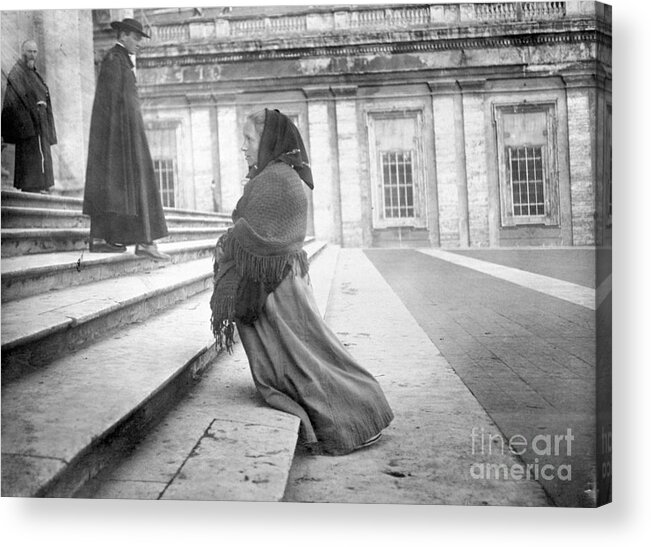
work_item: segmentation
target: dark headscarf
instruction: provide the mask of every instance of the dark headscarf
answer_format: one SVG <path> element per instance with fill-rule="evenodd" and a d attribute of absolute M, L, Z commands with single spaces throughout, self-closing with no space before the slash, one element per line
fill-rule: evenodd
<path fill-rule="evenodd" d="M 285 162 L 293 168 L 304 182 L 312 189 L 314 188 L 311 170 L 307 153 L 299 131 L 290 118 L 276 110 L 265 109 L 265 123 L 259 145 L 257 165 L 253 166 L 248 173 L 248 178 L 252 178 L 260 172 L 272 161 L 277 160 Z"/>

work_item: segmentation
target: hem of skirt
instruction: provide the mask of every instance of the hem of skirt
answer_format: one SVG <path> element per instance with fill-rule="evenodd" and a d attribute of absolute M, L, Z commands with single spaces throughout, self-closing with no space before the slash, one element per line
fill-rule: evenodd
<path fill-rule="evenodd" d="M 381 432 L 388 427 L 394 418 L 393 412 L 389 409 L 381 414 L 380 419 L 375 423 L 378 424 L 375 428 L 370 428 L 364 432 L 363 439 L 353 445 L 344 446 L 330 445 L 326 442 L 319 442 L 318 447 L 319 453 L 323 455 L 334 456 L 340 456 L 352 453 L 362 447 L 363 444 L 369 439 Z"/>

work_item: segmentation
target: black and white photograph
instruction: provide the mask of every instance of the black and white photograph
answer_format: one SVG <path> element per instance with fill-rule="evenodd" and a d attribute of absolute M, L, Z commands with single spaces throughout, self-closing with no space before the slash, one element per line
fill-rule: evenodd
<path fill-rule="evenodd" d="M 613 145 L 613 7 L 605 2 L 575 1 L 359 3 L 109 6 L 23 8 L 4 4 L 1 13 L 2 117 L 1 497 L 90 500 L 556 508 L 593 509 L 613 501 L 612 355 Z"/>

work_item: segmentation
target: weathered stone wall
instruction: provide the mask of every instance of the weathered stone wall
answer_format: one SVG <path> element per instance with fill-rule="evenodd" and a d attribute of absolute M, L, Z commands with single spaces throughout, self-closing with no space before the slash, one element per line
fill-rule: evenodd
<path fill-rule="evenodd" d="M 151 18 L 153 39 L 139 63 L 143 92 L 150 103 L 184 97 L 189 93 L 215 102 L 218 152 L 206 150 L 205 119 L 201 135 L 192 130 L 193 140 L 202 139 L 202 150 L 191 152 L 195 163 L 204 167 L 192 180 L 198 197 L 207 195 L 205 188 L 214 179 L 224 211 L 234 204 L 241 191 L 242 163 L 238 140 L 245 109 L 233 105 L 274 103 L 279 109 L 302 110 L 301 129 L 309 145 L 317 183 L 313 196 L 314 229 L 317 236 L 346 245 L 372 245 L 378 204 L 372 188 L 366 112 L 378 106 L 397 111 L 409 103 L 422 113 L 426 182 L 427 231 L 432 244 L 448 246 L 488 246 L 522 244 L 591 244 L 595 242 L 595 206 L 604 203 L 595 162 L 596 133 L 603 130 L 588 121 L 604 110 L 586 87 L 578 88 L 569 82 L 599 73 L 604 84 L 601 103 L 608 103 L 610 80 L 610 9 L 591 2 L 542 2 L 530 3 L 344 7 L 315 6 L 266 10 L 258 15 L 244 8 L 229 15 L 204 10 L 203 16 L 177 21 Z M 546 95 L 556 102 L 560 213 L 558 226 L 517 226 L 506 230 L 501 226 L 492 107 L 510 94 L 509 100 L 535 101 Z M 421 87 L 430 90 L 423 107 Z M 206 199 L 197 198 L 196 205 L 203 207 Z"/>

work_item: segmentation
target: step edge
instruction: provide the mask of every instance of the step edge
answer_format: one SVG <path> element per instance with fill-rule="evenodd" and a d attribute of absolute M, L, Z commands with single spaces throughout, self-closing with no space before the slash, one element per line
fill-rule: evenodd
<path fill-rule="evenodd" d="M 213 275 L 212 267 L 203 272 L 192 272 L 179 279 L 175 277 L 173 282 L 151 290 L 143 285 L 143 290 L 130 298 L 106 305 L 100 309 L 84 314 L 72 317 L 59 321 L 36 332 L 31 332 L 24 336 L 6 341 L 3 339 L 1 349 L 3 353 L 34 342 L 42 340 L 52 335 L 69 329 L 78 328 L 93 320 L 136 305 L 150 299 L 155 298 L 205 280 Z M 33 295 L 27 298 L 36 298 L 40 295 Z M 15 304 L 21 299 L 10 302 Z M 202 261 L 207 259 L 203 258 L 196 261 Z"/>
<path fill-rule="evenodd" d="M 9 280 L 16 280 L 43 275 L 52 272 L 58 272 L 76 269 L 78 264 L 78 260 L 48 265 L 38 266 L 30 266 L 26 268 L 3 271 L 1 275 L 2 281 Z M 91 258 L 81 262 L 88 268 L 93 268 L 117 264 L 147 260 L 146 258 L 127 252 L 117 254 L 102 253 L 91 254 Z M 215 240 L 209 240 L 190 240 L 175 242 L 162 243 L 157 246 L 165 252 L 172 255 L 199 251 L 214 248 Z M 10 261 L 27 255 L 4 257 L 3 262 Z M 41 256 L 45 254 L 59 254 L 57 253 L 35 253 L 27 256 Z M 180 246 L 185 243 L 189 245 Z M 176 247 L 170 248 L 173 244 Z M 105 256 L 96 256 L 101 254 Z"/>

